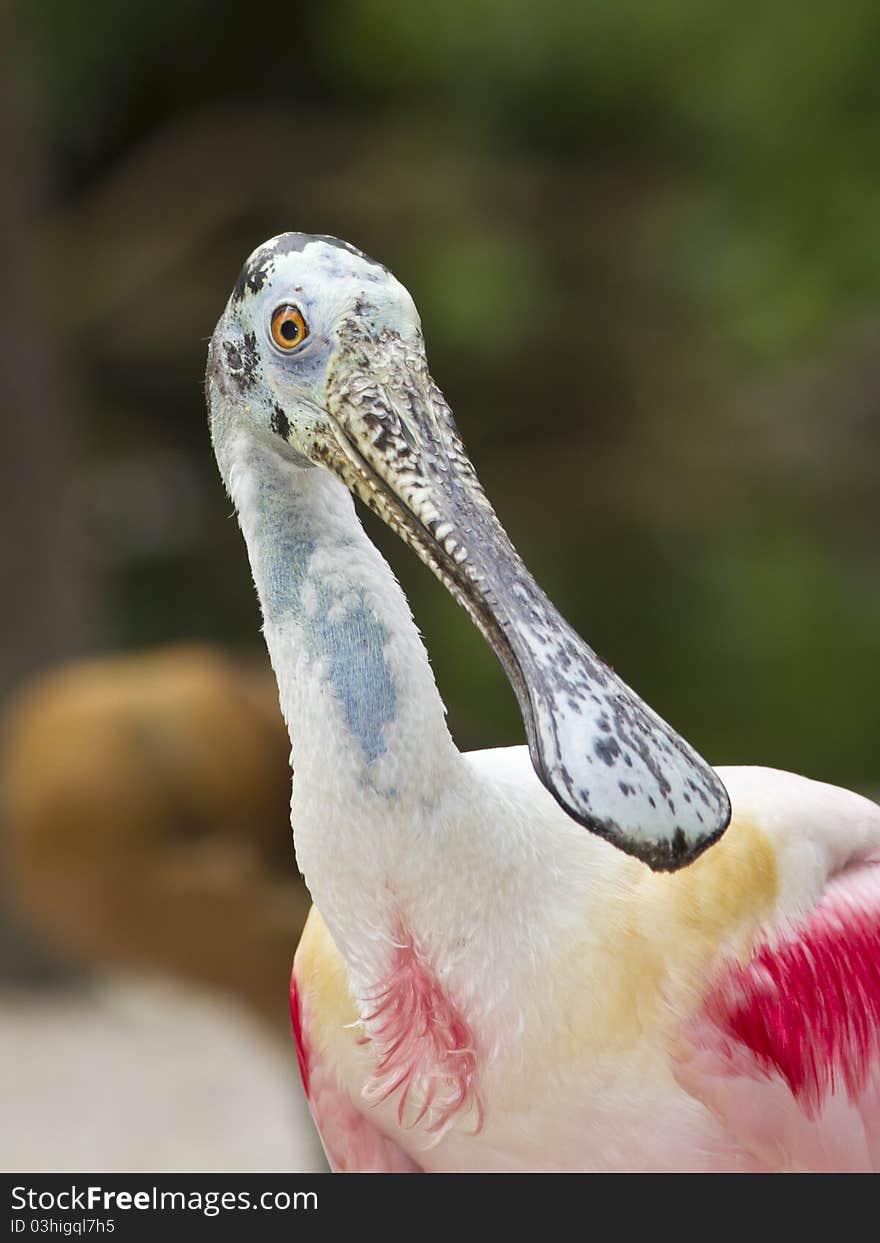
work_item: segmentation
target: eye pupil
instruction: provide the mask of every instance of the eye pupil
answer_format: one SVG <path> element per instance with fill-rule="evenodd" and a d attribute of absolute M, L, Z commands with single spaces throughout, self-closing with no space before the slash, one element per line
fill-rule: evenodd
<path fill-rule="evenodd" d="M 282 336 L 288 341 L 292 341 L 299 335 L 299 327 L 294 321 L 288 319 L 281 324 L 279 330 Z"/>

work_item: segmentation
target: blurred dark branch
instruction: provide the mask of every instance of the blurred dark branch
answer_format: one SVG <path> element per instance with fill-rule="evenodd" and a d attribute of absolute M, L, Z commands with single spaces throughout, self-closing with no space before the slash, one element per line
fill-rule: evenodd
<path fill-rule="evenodd" d="M 0 461 L 0 492 L 3 516 L 0 537 L 0 576 L 5 604 L 0 612 L 0 702 L 14 685 L 48 662 L 85 649 L 95 626 L 95 609 L 72 477 L 76 438 L 75 378 L 52 306 L 59 294 L 35 245 L 35 220 L 40 200 L 41 154 L 27 114 L 18 68 L 11 55 L 11 20 L 7 9 L 0 18 L 8 61 L 0 83 L 0 249 L 0 268 L 5 274 L 5 293 L 0 306 L 0 374 L 3 386 L 4 452 Z"/>

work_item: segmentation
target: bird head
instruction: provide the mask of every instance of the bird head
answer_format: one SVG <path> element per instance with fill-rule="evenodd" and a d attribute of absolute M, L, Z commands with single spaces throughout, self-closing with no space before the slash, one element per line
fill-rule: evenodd
<path fill-rule="evenodd" d="M 717 776 L 695 751 L 593 652 L 563 619 L 526 570 L 489 503 L 461 441 L 450 408 L 429 373 L 418 313 L 409 292 L 388 270 L 347 243 L 326 237 L 287 232 L 259 247 L 246 261 L 210 344 L 206 389 L 215 445 L 242 429 L 289 461 L 332 472 L 415 550 L 469 614 L 495 651 L 515 691 L 524 722 L 532 762 L 541 781 L 573 819 L 658 870 L 674 870 L 692 861 L 723 832 L 731 815 L 727 793 Z"/>

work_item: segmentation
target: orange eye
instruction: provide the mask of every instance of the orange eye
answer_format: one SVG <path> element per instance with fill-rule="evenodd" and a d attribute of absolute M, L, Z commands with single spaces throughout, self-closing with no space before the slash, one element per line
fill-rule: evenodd
<path fill-rule="evenodd" d="M 300 310 L 294 305 L 286 304 L 277 308 L 272 315 L 271 330 L 273 340 L 278 347 L 283 350 L 292 350 L 308 337 L 308 328 Z"/>

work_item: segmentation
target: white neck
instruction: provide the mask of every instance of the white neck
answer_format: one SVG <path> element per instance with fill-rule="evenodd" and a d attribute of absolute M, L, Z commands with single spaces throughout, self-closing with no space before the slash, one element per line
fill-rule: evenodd
<path fill-rule="evenodd" d="M 366 537 L 346 488 L 323 469 L 296 465 L 243 434 L 232 443 L 224 473 L 237 508 L 264 617 L 264 633 L 278 684 L 282 710 L 291 736 L 294 777 L 293 819 L 298 863 L 325 918 L 342 940 L 357 939 L 358 930 L 342 927 L 349 922 L 353 887 L 359 883 L 371 889 L 399 873 L 403 856 L 413 854 L 403 826 L 424 822 L 426 811 L 461 777 L 462 762 L 445 725 L 445 710 L 403 592 L 386 562 Z"/>

